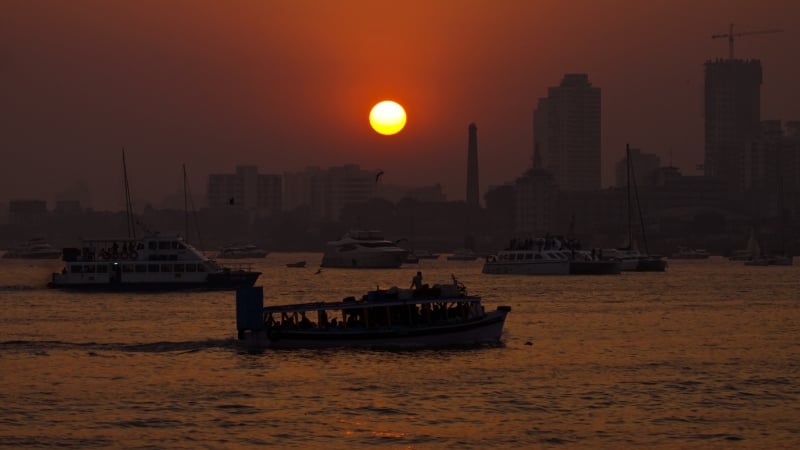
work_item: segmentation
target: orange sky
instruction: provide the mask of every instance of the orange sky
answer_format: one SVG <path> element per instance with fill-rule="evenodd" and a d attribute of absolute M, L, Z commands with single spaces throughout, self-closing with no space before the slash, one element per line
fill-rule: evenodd
<path fill-rule="evenodd" d="M 607 1 L 451 0 L 387 2 L 353 0 L 153 1 L 0 1 L 0 201 L 16 198 L 51 198 L 83 179 L 93 190 L 95 207 L 122 209 L 120 147 L 126 146 L 134 197 L 156 202 L 182 188 L 180 164 L 186 162 L 196 194 L 204 191 L 207 173 L 232 172 L 236 164 L 258 164 L 262 172 L 276 173 L 355 162 L 367 168 L 385 170 L 385 184 L 443 184 L 449 199 L 464 199 L 468 123 L 477 123 L 481 189 L 515 179 L 530 165 L 532 142 L 532 111 L 538 100 L 568 72 L 584 72 L 602 89 L 604 184 L 613 183 L 611 166 L 623 155 L 625 143 L 659 155 L 665 165 L 671 161 L 689 175 L 703 158 L 702 105 L 703 61 L 727 55 L 727 41 L 710 39 L 711 34 L 725 32 L 732 21 L 741 30 L 771 27 L 783 28 L 783 33 L 743 37 L 736 41 L 736 56 L 760 58 L 763 64 L 762 111 L 763 119 L 800 119 L 800 96 L 796 84 L 800 78 L 800 2 L 793 0 L 611 0 Z M 387 97 L 402 103 L 410 116 L 406 130 L 393 137 L 379 136 L 369 128 L 367 117 L 372 104 Z"/>

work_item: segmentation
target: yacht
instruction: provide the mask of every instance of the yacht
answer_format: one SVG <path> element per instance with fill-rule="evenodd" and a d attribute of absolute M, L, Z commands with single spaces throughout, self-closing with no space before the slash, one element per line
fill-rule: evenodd
<path fill-rule="evenodd" d="M 84 240 L 80 248 L 63 248 L 64 267 L 61 273 L 53 273 L 48 287 L 62 289 L 122 291 L 170 291 L 184 289 L 230 290 L 253 285 L 261 273 L 250 270 L 249 266 L 242 264 L 232 267 L 224 267 L 208 257 L 178 236 L 161 236 L 156 233 L 150 233 L 143 238 L 135 238 L 95 240 Z"/>
<path fill-rule="evenodd" d="M 400 247 L 395 242 L 385 239 L 380 231 L 351 230 L 339 239 L 326 244 L 321 267 L 342 268 L 399 268 L 405 261 L 409 251 Z"/>
<path fill-rule="evenodd" d="M 570 263 L 569 252 L 556 249 L 530 248 L 526 249 L 509 249 L 501 251 L 496 255 L 488 257 L 483 266 L 482 273 L 487 274 L 548 275 L 566 275 L 570 273 Z"/>

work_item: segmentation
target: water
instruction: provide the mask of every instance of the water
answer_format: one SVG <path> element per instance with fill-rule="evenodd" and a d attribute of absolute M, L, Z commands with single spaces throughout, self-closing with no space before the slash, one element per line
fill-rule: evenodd
<path fill-rule="evenodd" d="M 748 267 L 728 260 L 672 261 L 667 273 L 625 273 L 619 276 L 581 277 L 488 276 L 480 274 L 481 262 L 429 261 L 395 270 L 325 270 L 315 275 L 320 254 L 272 254 L 257 263 L 267 303 L 341 299 L 377 287 L 408 286 L 417 270 L 422 270 L 425 283 L 448 282 L 453 273 L 475 294 L 483 295 L 487 310 L 502 304 L 511 306 L 503 348 L 406 352 L 351 350 L 246 352 L 235 343 L 234 293 L 94 294 L 60 292 L 43 288 L 50 272 L 59 270 L 60 263 L 0 260 L 0 405 L 0 447 L 135 448 L 572 448 L 787 448 L 800 446 L 800 267 Z M 285 268 L 286 262 L 309 260 L 308 269 Z"/>

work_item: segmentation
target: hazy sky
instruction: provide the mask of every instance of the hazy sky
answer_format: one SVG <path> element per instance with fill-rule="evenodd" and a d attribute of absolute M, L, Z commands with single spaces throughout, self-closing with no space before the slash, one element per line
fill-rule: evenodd
<path fill-rule="evenodd" d="M 204 193 L 207 173 L 232 173 L 236 164 L 257 164 L 265 174 L 299 170 L 310 165 L 325 167 L 353 162 L 367 168 L 385 170 L 383 181 L 390 184 L 443 184 L 449 199 L 465 198 L 467 124 L 477 123 L 481 189 L 515 179 L 532 163 L 532 111 L 537 101 L 567 73 L 585 72 L 602 91 L 604 186 L 613 182 L 612 165 L 623 156 L 626 141 L 695 175 L 694 167 L 703 161 L 703 62 L 728 55 L 727 40 L 709 38 L 734 23 L 737 31 L 781 27 L 782 33 L 745 36 L 735 40 L 736 57 L 759 58 L 763 63 L 762 119 L 800 120 L 800 0 L 423 0 L 147 1 L 70 1 L 0 0 L 0 201 L 16 198 L 51 198 L 82 181 L 93 190 L 94 207 L 123 209 L 120 149 L 125 146 L 134 198 L 157 202 L 182 188 L 181 164 L 186 162 L 194 195 Z M 398 135 L 389 138 L 372 132 L 367 119 L 371 105 L 382 99 L 395 99 L 408 111 L 408 127 Z"/>

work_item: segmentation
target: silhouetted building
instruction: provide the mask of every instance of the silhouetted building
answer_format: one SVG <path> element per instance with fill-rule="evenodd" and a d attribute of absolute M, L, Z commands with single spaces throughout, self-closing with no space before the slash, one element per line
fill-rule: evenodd
<path fill-rule="evenodd" d="M 480 207 L 479 181 L 478 174 L 478 159 L 477 136 L 477 128 L 475 124 L 471 123 L 468 128 L 468 150 L 467 171 L 466 202 L 469 207 L 477 208 Z"/>
<path fill-rule="evenodd" d="M 653 183 L 654 172 L 660 168 L 660 159 L 657 155 L 642 153 L 640 149 L 630 148 L 630 154 L 631 164 L 634 169 L 633 173 L 635 177 L 636 186 L 643 187 Z M 616 181 L 615 186 L 624 188 L 627 184 L 627 156 L 615 164 L 615 175 Z"/>
<path fill-rule="evenodd" d="M 282 208 L 282 181 L 280 175 L 266 174 L 259 174 L 257 166 L 236 166 L 236 174 L 210 174 L 208 180 L 208 189 L 207 194 L 208 206 L 212 208 L 227 207 L 237 207 L 257 213 L 272 214 L 278 213 Z"/>
<path fill-rule="evenodd" d="M 534 113 L 534 158 L 536 168 L 551 171 L 560 190 L 569 191 L 597 190 L 601 188 L 601 89 L 591 85 L 587 74 L 566 74 L 559 87 L 550 87 L 546 98 L 540 98 Z"/>
<path fill-rule="evenodd" d="M 382 173 L 378 171 L 361 169 L 356 163 L 347 165 L 322 169 L 314 167 L 307 168 L 304 172 L 284 174 L 287 204 L 287 208 L 294 208 L 305 205 L 310 208 L 311 214 L 314 218 L 331 220 L 338 220 L 342 210 L 348 204 L 363 202 L 375 197 Z"/>
<path fill-rule="evenodd" d="M 516 195 L 516 232 L 520 235 L 535 237 L 540 237 L 548 233 L 555 234 L 559 233 L 557 220 L 558 202 L 558 189 L 553 176 L 550 172 L 536 169 L 531 169 L 515 181 Z"/>
<path fill-rule="evenodd" d="M 9 217 L 9 223 L 14 224 L 38 224 L 46 220 L 47 214 L 47 202 L 43 200 L 23 200 L 11 200 L 8 207 Z"/>
<path fill-rule="evenodd" d="M 719 59 L 705 62 L 705 141 L 704 174 L 710 177 L 719 177 L 731 192 L 742 192 L 747 188 L 746 171 L 747 173 L 746 147 L 758 137 L 760 132 L 760 88 L 762 81 L 762 69 L 760 61 L 754 60 Z"/>

